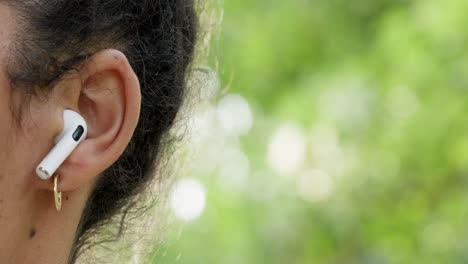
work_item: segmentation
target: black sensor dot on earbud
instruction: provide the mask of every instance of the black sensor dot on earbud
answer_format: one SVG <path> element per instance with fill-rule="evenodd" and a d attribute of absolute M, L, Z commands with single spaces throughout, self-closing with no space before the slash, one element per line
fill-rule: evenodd
<path fill-rule="evenodd" d="M 79 140 L 83 134 L 84 133 L 84 129 L 83 126 L 79 125 L 74 132 L 72 136 L 72 137 L 75 141 L 79 141 Z"/>

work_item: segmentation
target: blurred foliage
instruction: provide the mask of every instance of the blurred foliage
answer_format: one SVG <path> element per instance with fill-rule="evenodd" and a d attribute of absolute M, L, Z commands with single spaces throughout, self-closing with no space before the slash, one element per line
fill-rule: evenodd
<path fill-rule="evenodd" d="M 213 135 L 206 143 L 221 154 L 227 146 L 235 145 L 245 153 L 249 161 L 247 181 L 237 187 L 219 178 L 222 163 L 211 170 L 196 169 L 188 176 L 199 179 L 206 187 L 207 201 L 205 211 L 198 219 L 181 225 L 181 233 L 175 230 L 163 245 L 158 245 L 151 263 L 298 263 L 468 263 L 468 166 L 468 65 L 467 32 L 468 17 L 464 12 L 468 7 L 468 0 L 353 0 L 293 0 L 289 1 L 238 0 L 224 2 L 224 18 L 218 52 L 221 87 L 227 87 L 228 93 L 241 95 L 249 104 L 253 114 L 253 125 L 248 133 L 237 138 L 216 136 L 216 129 L 207 131 Z M 299 132 L 304 151 L 297 168 L 283 174 L 272 168 L 267 157 L 279 148 L 271 147 L 273 134 L 285 126 Z M 327 175 L 325 185 L 315 178 Z M 299 176 L 312 171 L 305 181 Z"/>

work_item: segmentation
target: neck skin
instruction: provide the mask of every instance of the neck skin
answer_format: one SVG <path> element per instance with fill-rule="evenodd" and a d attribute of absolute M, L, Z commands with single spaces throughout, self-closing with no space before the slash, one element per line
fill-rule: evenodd
<path fill-rule="evenodd" d="M 62 193 L 62 208 L 60 212 L 56 212 L 53 192 L 45 190 L 35 190 L 18 186 L 17 190 L 12 189 L 5 195 L 0 198 L 0 225 L 1 229 L 0 238 L 0 244 L 2 247 L 0 250 L 0 263 L 39 263 L 62 264 L 67 263 L 81 215 L 89 195 L 90 186 L 72 191 Z M 54 184 L 51 179 L 49 184 Z"/>

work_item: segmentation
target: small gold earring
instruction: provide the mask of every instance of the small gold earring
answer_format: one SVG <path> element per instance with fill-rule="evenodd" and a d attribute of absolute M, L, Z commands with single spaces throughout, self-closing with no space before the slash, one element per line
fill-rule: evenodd
<path fill-rule="evenodd" d="M 54 193 L 55 207 L 58 213 L 59 211 L 60 213 L 61 207 L 62 197 L 62 193 L 58 191 L 58 181 L 59 175 L 58 173 L 54 175 Z"/>

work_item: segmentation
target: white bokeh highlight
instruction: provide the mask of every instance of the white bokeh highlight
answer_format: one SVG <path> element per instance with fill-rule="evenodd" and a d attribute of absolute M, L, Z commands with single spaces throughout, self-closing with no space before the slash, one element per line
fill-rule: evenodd
<path fill-rule="evenodd" d="M 206 204 L 206 192 L 204 187 L 198 180 L 192 179 L 181 179 L 175 183 L 171 190 L 169 200 L 171 209 L 173 213 L 178 219 L 186 221 L 191 221 L 196 219 L 200 217 L 205 208 Z"/>
<path fill-rule="evenodd" d="M 305 159 L 306 145 L 306 139 L 302 130 L 296 125 L 292 123 L 287 123 L 282 125 L 274 132 L 269 141 L 267 152 L 267 162 L 269 167 L 278 174 L 284 176 L 288 176 L 300 169 Z"/>
<path fill-rule="evenodd" d="M 349 165 L 343 148 L 340 143 L 337 128 L 332 124 L 324 122 L 319 122 L 312 127 L 310 135 L 310 151 L 313 167 L 322 169 L 335 176 L 340 176 L 345 172 Z"/>
<path fill-rule="evenodd" d="M 334 182 L 331 176 L 322 170 L 313 170 L 312 169 L 301 173 L 297 179 L 297 190 L 300 197 L 304 200 L 310 202 L 319 202 L 326 199 L 330 197 L 334 190 Z"/>
<path fill-rule="evenodd" d="M 251 109 L 248 102 L 241 96 L 237 94 L 228 94 L 220 100 L 217 106 L 216 111 L 217 118 L 220 125 L 223 130 L 229 135 L 237 136 L 241 136 L 249 132 L 252 127 L 253 121 L 253 117 Z"/>
<path fill-rule="evenodd" d="M 232 147 L 226 149 L 222 154 L 222 160 L 220 169 L 219 174 L 219 185 L 224 188 L 231 189 L 238 191 L 243 191 L 247 187 L 249 179 L 250 163 L 248 158 L 246 154 L 239 148 Z"/>
<path fill-rule="evenodd" d="M 318 99 L 317 106 L 317 110 L 322 118 L 334 121 L 342 128 L 353 130 L 357 129 L 368 123 L 374 98 L 373 89 L 367 86 L 363 80 L 353 77 L 342 76 L 333 83 L 323 90 Z"/>

